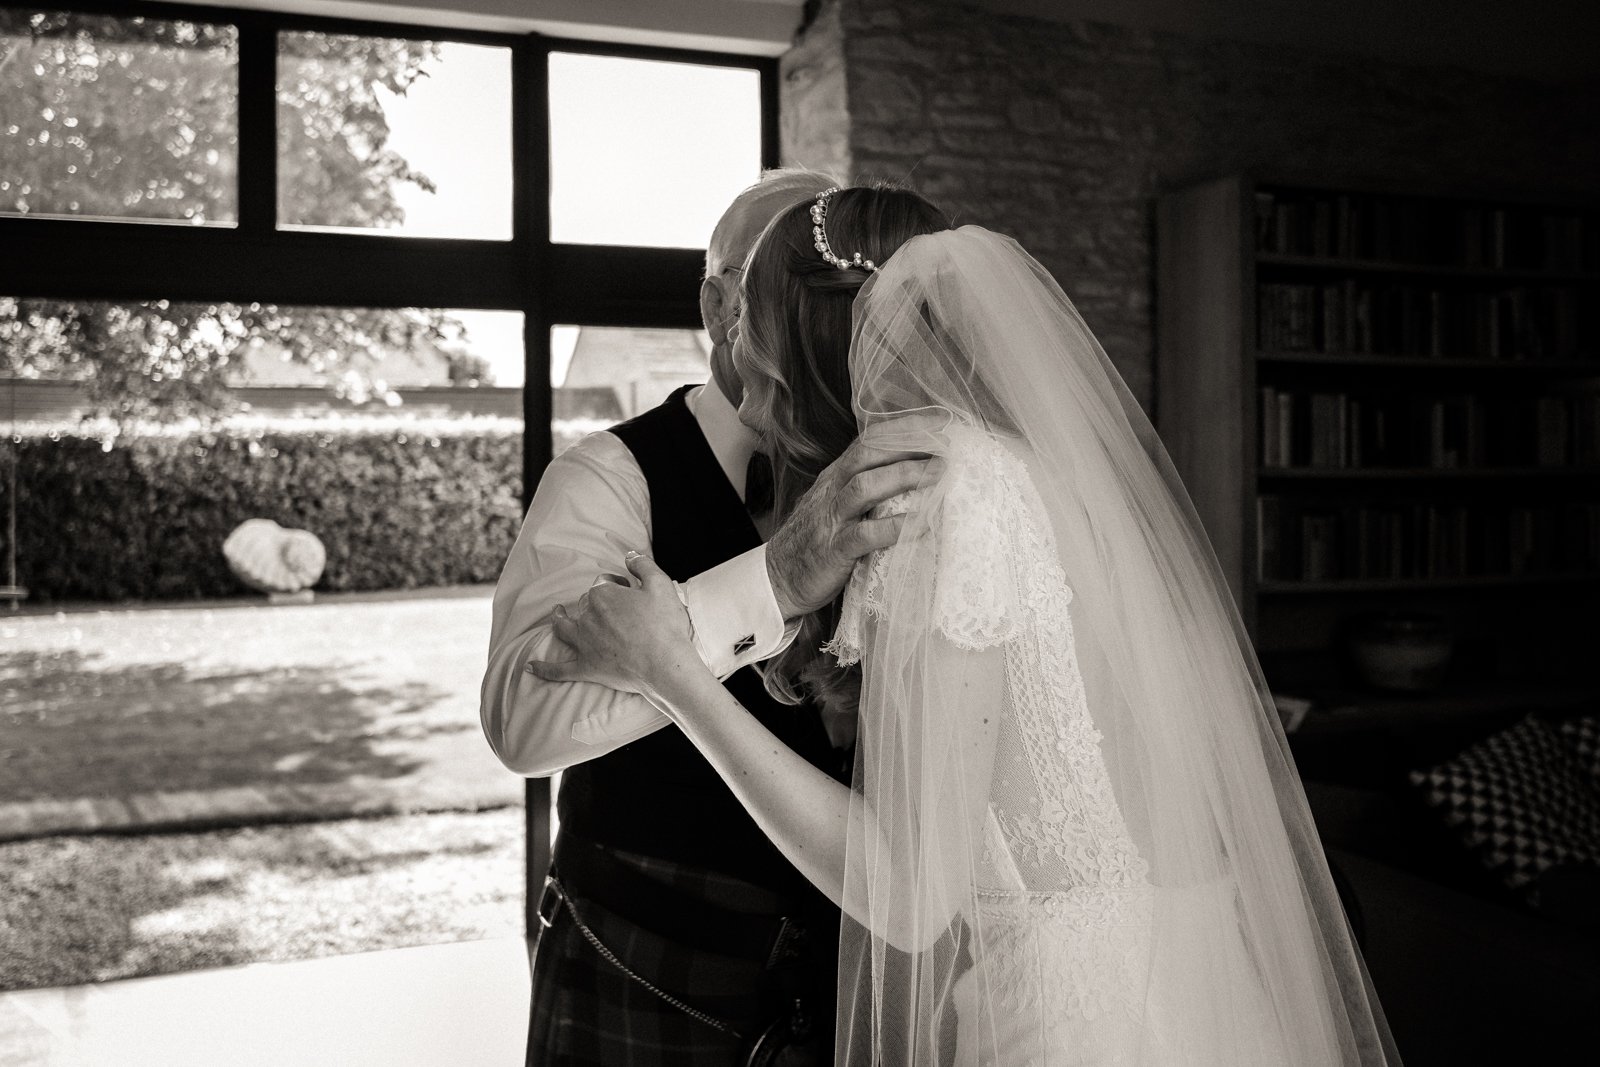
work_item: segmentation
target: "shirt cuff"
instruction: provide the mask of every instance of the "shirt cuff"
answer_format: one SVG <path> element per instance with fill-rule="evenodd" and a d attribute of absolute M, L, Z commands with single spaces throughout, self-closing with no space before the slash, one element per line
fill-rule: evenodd
<path fill-rule="evenodd" d="M 676 586 L 690 617 L 696 650 L 709 669 L 719 678 L 725 678 L 743 667 L 769 658 L 789 646 L 799 625 L 786 626 L 773 593 L 767 571 L 764 546 L 759 546 Z"/>

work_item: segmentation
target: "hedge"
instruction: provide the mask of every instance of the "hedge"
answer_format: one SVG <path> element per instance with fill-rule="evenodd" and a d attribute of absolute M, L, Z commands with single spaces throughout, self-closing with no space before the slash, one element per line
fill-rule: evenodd
<path fill-rule="evenodd" d="M 316 533 L 329 550 L 326 569 L 316 588 L 329 591 L 374 590 L 495 581 L 520 524 L 522 426 L 512 420 L 480 420 L 242 426 L 210 431 L 153 429 L 110 439 L 57 432 L 23 434 L 18 447 L 18 578 L 30 591 L 30 601 L 160 599 L 226 596 L 246 591 L 228 569 L 219 549 L 226 535 L 241 521 L 259 516 Z M 0 520 L 0 561 L 4 558 L 5 523 Z M 6 488 L 0 477 L 0 516 L 4 515 Z"/>

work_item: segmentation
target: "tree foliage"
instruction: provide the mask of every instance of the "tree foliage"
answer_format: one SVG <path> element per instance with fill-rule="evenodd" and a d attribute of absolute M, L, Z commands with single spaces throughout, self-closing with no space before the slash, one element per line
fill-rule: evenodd
<path fill-rule="evenodd" d="M 279 220 L 290 224 L 335 227 L 394 226 L 404 219 L 394 194 L 395 186 L 406 182 L 435 193 L 434 183 L 388 147 L 389 128 L 379 89 L 403 96 L 417 80 L 426 76 L 426 63 L 437 58 L 437 45 L 427 42 L 307 33 L 280 35 L 278 74 L 278 160 L 280 171 L 278 201 Z"/>
<path fill-rule="evenodd" d="M 237 34 L 231 26 L 171 20 L 0 10 L 0 210 L 12 213 L 149 219 L 200 224 L 232 222 L 237 212 Z M 66 300 L 0 299 L 0 347 L 7 373 L 29 377 L 71 377 L 84 383 L 96 413 L 123 422 L 220 414 L 233 406 L 226 382 L 248 346 L 265 345 L 323 373 L 338 388 L 360 397 L 372 389 L 384 351 L 459 336 L 462 328 L 440 312 L 408 309 L 279 308 L 267 305 L 199 304 L 159 300 L 122 304 Z M 288 32 L 280 37 L 278 112 L 280 222 L 310 226 L 393 227 L 405 217 L 395 190 L 408 183 L 433 192 L 433 183 L 390 148 L 383 94 L 403 95 L 439 56 L 432 42 Z"/>

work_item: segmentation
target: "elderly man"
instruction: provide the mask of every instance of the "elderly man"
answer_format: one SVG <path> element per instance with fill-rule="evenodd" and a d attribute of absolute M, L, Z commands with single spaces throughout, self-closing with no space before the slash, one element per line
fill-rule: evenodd
<path fill-rule="evenodd" d="M 784 859 L 688 740 L 643 698 L 590 684 L 545 682 L 523 669 L 529 660 L 566 658 L 550 627 L 551 611 L 603 580 L 624 580 L 628 550 L 647 551 L 679 585 L 701 656 L 746 708 L 813 765 L 842 776 L 844 764 L 814 706 L 781 706 L 767 695 L 752 665 L 787 646 L 795 620 L 834 598 L 857 558 L 885 544 L 860 522 L 874 505 L 918 484 L 924 460 L 855 446 L 828 471 L 763 547 L 764 492 L 746 484 L 757 442 L 735 415 L 743 390 L 732 364 L 729 330 L 737 314 L 740 266 L 769 219 L 835 183 L 820 174 L 776 170 L 736 198 L 712 234 L 701 292 L 701 315 L 712 342 L 711 383 L 679 390 L 654 410 L 575 444 L 547 467 L 497 588 L 480 717 L 489 742 L 506 767 L 530 777 L 563 773 L 558 799 L 560 834 L 540 906 L 528 1064 L 764 1064 L 782 1050 L 785 1063 L 831 1062 L 838 912 Z"/>

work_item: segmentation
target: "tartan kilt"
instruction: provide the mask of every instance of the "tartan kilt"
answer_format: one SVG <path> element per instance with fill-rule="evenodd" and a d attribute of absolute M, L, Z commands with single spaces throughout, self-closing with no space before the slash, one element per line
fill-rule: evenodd
<path fill-rule="evenodd" d="M 556 905 L 548 882 L 539 912 L 551 919 L 538 935 L 533 968 L 533 996 L 526 1064 L 530 1067 L 693 1067 L 742 1064 L 757 1036 L 783 1011 L 785 989 L 764 963 L 710 953 L 662 938 L 584 897 L 576 886 L 565 886 L 570 898 Z M 578 918 L 629 970 L 675 998 L 729 1025 L 736 1033 L 724 1032 L 674 1006 L 623 972 L 590 943 L 578 925 Z M 693 882 L 718 876 L 679 867 L 674 875 L 679 888 L 694 888 Z M 832 1058 L 832 982 L 826 992 L 826 1030 L 818 1036 Z"/>

